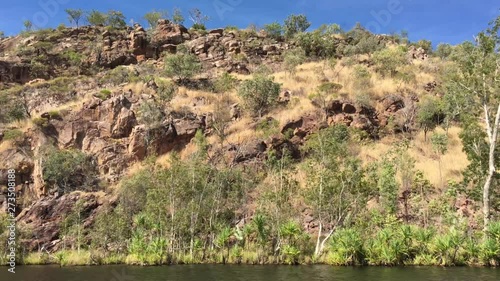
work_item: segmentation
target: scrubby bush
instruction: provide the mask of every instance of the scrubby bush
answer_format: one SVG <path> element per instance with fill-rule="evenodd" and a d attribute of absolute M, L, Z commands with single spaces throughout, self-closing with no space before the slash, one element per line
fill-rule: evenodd
<path fill-rule="evenodd" d="M 356 90 L 361 91 L 368 89 L 372 87 L 371 76 L 372 76 L 367 67 L 360 65 L 356 65 L 353 70 L 353 75 L 355 79 L 353 81 L 353 85 Z"/>
<path fill-rule="evenodd" d="M 172 100 L 174 98 L 178 91 L 178 86 L 174 83 L 170 81 L 168 81 L 160 80 L 156 82 L 157 86 L 158 86 L 157 93 L 159 97 L 162 102 L 168 102 Z"/>
<path fill-rule="evenodd" d="M 138 82 L 140 79 L 137 72 L 125 66 L 119 66 L 107 72 L 100 78 L 99 77 L 99 82 L 102 84 L 107 84 L 118 85 L 127 82 L 129 83 L 134 82 Z"/>
<path fill-rule="evenodd" d="M 49 124 L 49 120 L 46 118 L 37 117 L 32 119 L 33 124 L 34 124 L 40 128 L 46 128 Z"/>
<path fill-rule="evenodd" d="M 108 100 L 112 93 L 110 90 L 106 89 L 102 89 L 99 93 L 95 94 L 95 96 L 102 100 Z"/>
<path fill-rule="evenodd" d="M 429 98 L 424 99 L 421 103 L 417 113 L 416 120 L 419 125 L 424 131 L 424 139 L 427 140 L 427 133 L 437 127 L 437 125 L 441 124 L 445 118 L 443 110 L 443 107 L 441 102 L 435 98 Z"/>
<path fill-rule="evenodd" d="M 438 57 L 444 60 L 445 59 L 447 59 L 451 54 L 453 50 L 453 47 L 449 44 L 439 44 L 437 47 L 436 51 L 434 54 Z"/>
<path fill-rule="evenodd" d="M 23 135 L 23 132 L 21 130 L 17 129 L 10 129 L 3 132 L 3 140 L 15 140 L 19 138 Z"/>
<path fill-rule="evenodd" d="M 264 25 L 264 30 L 268 36 L 274 39 L 279 39 L 281 36 L 283 31 L 283 27 L 279 23 L 275 22 L 273 23 Z"/>
<path fill-rule="evenodd" d="M 384 48 L 385 44 L 381 42 L 377 37 L 362 26 L 358 23 L 354 28 L 346 33 L 345 36 L 350 39 L 349 44 L 338 50 L 344 55 L 349 56 L 363 54 L 371 54 Z"/>
<path fill-rule="evenodd" d="M 329 58 L 335 55 L 337 50 L 337 44 L 333 37 L 337 30 L 335 27 L 337 25 L 322 25 L 317 29 L 311 32 L 306 32 L 300 33 L 295 36 L 295 40 L 298 46 L 302 48 L 307 56 L 311 56 L 321 58 Z"/>
<path fill-rule="evenodd" d="M 214 85 L 214 91 L 217 93 L 225 93 L 230 91 L 234 89 L 238 83 L 238 79 L 226 72 L 225 72 L 215 80 Z"/>
<path fill-rule="evenodd" d="M 256 131 L 260 132 L 263 136 L 263 137 L 267 138 L 278 133 L 279 133 L 279 121 L 276 120 L 271 118 L 272 119 L 264 119 L 257 123 L 256 127 Z"/>
<path fill-rule="evenodd" d="M 421 48 L 428 54 L 432 53 L 432 42 L 428 40 L 426 40 L 422 39 L 424 40 L 420 40 L 412 45 L 416 46 L 414 47 Z"/>
<path fill-rule="evenodd" d="M 151 129 L 159 127 L 162 123 L 164 121 L 165 115 L 164 113 L 159 106 L 159 105 L 153 102 L 143 102 L 140 106 L 138 110 L 139 119 L 142 123 L 147 125 Z"/>
<path fill-rule="evenodd" d="M 92 163 L 92 159 L 80 151 L 76 150 L 59 150 L 55 148 L 47 148 L 42 152 L 43 164 L 43 178 L 48 184 L 58 189 L 59 192 L 67 192 L 75 190 L 95 190 L 96 184 L 96 176 L 95 167 Z"/>
<path fill-rule="evenodd" d="M 392 49 L 388 48 L 378 51 L 373 54 L 373 61 L 375 64 L 375 70 L 379 73 L 384 76 L 388 76 L 393 77 L 397 74 L 397 69 L 402 66 L 408 63 L 406 53 L 402 47 L 398 47 Z"/>
<path fill-rule="evenodd" d="M 285 71 L 289 73 L 293 76 L 295 76 L 296 72 L 296 67 L 305 62 L 305 51 L 300 48 L 294 48 L 294 49 L 286 51 L 283 55 Z"/>
<path fill-rule="evenodd" d="M 238 91 L 239 96 L 243 99 L 244 105 L 247 110 L 253 115 L 261 117 L 265 113 L 274 105 L 278 102 L 277 101 L 281 87 L 280 84 L 274 82 L 272 78 L 262 75 L 256 75 L 253 79 L 247 80 L 242 83 Z"/>
<path fill-rule="evenodd" d="M 200 63 L 198 57 L 193 54 L 189 53 L 186 49 L 181 48 L 176 54 L 170 54 L 165 57 L 165 72 L 168 77 L 173 77 L 177 79 L 180 83 L 184 83 L 195 75 L 199 73 L 202 68 Z"/>
<path fill-rule="evenodd" d="M 57 110 L 52 110 L 48 112 L 49 118 L 52 119 L 60 119 L 61 117 L 61 113 Z"/>
<path fill-rule="evenodd" d="M 327 110 L 329 102 L 333 99 L 337 97 L 338 93 L 342 87 L 342 85 L 335 83 L 330 82 L 326 82 L 318 86 L 316 91 L 308 97 L 312 102 L 315 105 L 321 108 L 324 112 L 324 117 L 326 118 L 328 114 Z"/>

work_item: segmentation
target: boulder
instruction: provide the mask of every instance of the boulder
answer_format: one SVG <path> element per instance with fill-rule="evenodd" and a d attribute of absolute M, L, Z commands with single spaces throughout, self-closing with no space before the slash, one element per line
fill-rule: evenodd
<path fill-rule="evenodd" d="M 224 32 L 224 29 L 222 28 L 218 28 L 220 29 L 214 29 L 209 31 L 209 34 L 220 36 L 222 36 Z"/>
<path fill-rule="evenodd" d="M 382 112 L 394 113 L 404 108 L 405 106 L 404 98 L 398 95 L 388 95 L 381 100 L 379 104 L 379 111 Z"/>
<path fill-rule="evenodd" d="M 285 153 L 294 159 L 299 159 L 301 155 L 300 150 L 298 145 L 300 142 L 298 141 L 295 143 L 289 140 L 282 135 L 275 135 L 270 138 L 266 143 L 268 151 L 274 151 L 274 155 L 279 159 L 283 157 Z"/>
<path fill-rule="evenodd" d="M 235 149 L 236 151 L 233 161 L 235 163 L 240 163 L 248 161 L 263 156 L 267 148 L 267 146 L 265 142 L 261 140 L 252 140 L 242 145 L 238 147 L 240 148 Z"/>
<path fill-rule="evenodd" d="M 373 129 L 373 125 L 371 121 L 366 116 L 362 115 L 355 115 L 350 125 L 352 127 L 360 130 L 367 131 L 372 131 Z"/>
<path fill-rule="evenodd" d="M 278 100 L 278 103 L 285 104 L 287 104 L 291 99 L 292 92 L 288 90 L 286 90 L 282 92 L 279 94 Z"/>
<path fill-rule="evenodd" d="M 188 30 L 182 25 L 174 24 L 169 21 L 164 19 L 160 19 L 157 24 L 157 26 L 154 31 L 152 36 L 151 43 L 155 46 L 163 46 L 167 44 L 179 45 L 183 43 L 190 38 Z"/>
<path fill-rule="evenodd" d="M 353 117 L 349 115 L 343 114 L 338 114 L 331 117 L 329 117 L 328 121 L 329 125 L 342 124 L 343 124 L 346 126 L 350 126 L 353 121 Z"/>
<path fill-rule="evenodd" d="M 410 46 L 408 52 L 408 54 L 411 59 L 420 60 L 426 60 L 428 57 L 428 55 L 424 49 L 420 47 L 417 48 L 416 46 Z"/>
<path fill-rule="evenodd" d="M 234 103 L 236 104 L 231 105 L 230 110 L 230 115 L 232 120 L 237 120 L 239 119 L 241 115 L 241 111 L 238 103 Z"/>
<path fill-rule="evenodd" d="M 139 160 L 139 161 L 145 158 L 147 152 L 146 143 L 146 129 L 144 125 L 139 125 L 141 126 L 136 126 L 131 133 L 129 140 L 128 150 L 127 150 L 129 155 L 130 154 L 134 160 Z"/>

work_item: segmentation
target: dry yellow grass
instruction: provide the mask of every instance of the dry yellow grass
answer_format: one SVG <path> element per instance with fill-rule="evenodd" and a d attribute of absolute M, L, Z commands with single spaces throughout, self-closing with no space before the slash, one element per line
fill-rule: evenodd
<path fill-rule="evenodd" d="M 214 112 L 215 107 L 214 105 L 217 101 L 219 95 L 213 93 L 195 90 L 191 90 L 181 87 L 179 90 L 178 94 L 174 97 L 170 103 L 171 108 L 176 111 L 182 111 L 183 108 L 187 107 L 194 113 L 199 115 L 211 112 Z M 235 94 L 233 94 L 230 96 L 234 99 L 237 98 Z"/>
<path fill-rule="evenodd" d="M 415 161 L 415 168 L 423 173 L 426 178 L 436 187 L 440 187 L 441 183 L 439 171 L 439 157 L 433 149 L 429 138 L 432 133 L 428 133 L 428 140 L 424 142 L 424 135 L 422 131 L 411 142 L 409 153 Z M 468 163 L 467 156 L 462 150 L 463 147 L 459 138 L 460 128 L 456 127 L 451 127 L 448 132 L 448 137 L 449 141 L 448 150 L 441 158 L 441 163 L 443 182 L 445 183 L 450 180 L 457 181 L 461 180 L 461 172 L 467 167 Z M 361 147 L 360 154 L 361 159 L 366 163 L 373 161 L 381 160 L 385 156 L 393 149 L 393 144 L 398 140 L 391 137 L 389 137 L 375 143 Z M 440 128 L 435 131 L 443 133 Z"/>
<path fill-rule="evenodd" d="M 256 134 L 255 130 L 251 128 L 252 119 L 247 117 L 246 118 L 242 118 L 232 123 L 229 127 L 227 131 L 227 135 L 226 140 L 228 143 L 241 144 L 246 140 L 255 138 Z"/>

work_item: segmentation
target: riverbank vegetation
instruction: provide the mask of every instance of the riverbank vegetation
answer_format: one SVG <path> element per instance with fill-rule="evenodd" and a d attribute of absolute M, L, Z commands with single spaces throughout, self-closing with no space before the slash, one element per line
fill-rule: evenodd
<path fill-rule="evenodd" d="M 346 34 L 337 26 L 324 27 L 312 32 L 303 32 L 311 25 L 304 16 L 289 17 L 283 28 L 277 23 L 266 27 L 273 37 L 292 41 L 303 49 L 285 53 L 286 68 L 282 76 L 259 72 L 241 82 L 227 73 L 217 80 L 215 91 L 221 101 L 231 90 L 240 100 L 245 118 L 258 118 L 259 122 L 248 135 L 283 135 L 282 143 L 257 160 L 237 165 L 228 155 L 237 149 L 229 141 L 238 124 L 244 128 L 246 123 L 229 124 L 229 112 L 218 112 L 212 128 L 215 133 L 209 136 L 200 130 L 183 151 L 160 156 L 150 155 L 116 185 L 107 189 L 116 199 L 102 205 L 90 224 L 82 201 L 78 201 L 61 225 L 56 252 L 48 252 L 41 244 L 37 252 L 27 253 L 21 245 L 18 249 L 18 262 L 29 264 L 89 265 L 116 264 L 148 265 L 213 263 L 230 264 L 328 264 L 338 266 L 375 265 L 500 266 L 500 223 L 498 131 L 500 120 L 500 17 L 473 41 L 454 46 L 441 45 L 431 57 L 438 68 L 430 70 L 430 64 L 408 63 L 408 38 L 395 34 L 393 47 L 374 43 L 381 39 L 359 26 Z M 267 121 L 270 116 L 279 117 L 278 107 L 282 80 L 311 84 L 301 81 L 299 67 L 307 60 L 320 62 L 323 76 L 327 67 L 333 82 L 325 82 L 313 88 L 300 88 L 304 93 L 281 110 L 302 111 L 301 102 L 327 113 L 326 104 L 334 99 L 348 97 L 366 109 L 374 103 L 376 90 L 385 86 L 375 82 L 391 80 L 391 89 L 403 93 L 416 84 L 417 71 L 439 76 L 439 95 L 426 93 L 413 96 L 419 107 L 408 108 L 396 120 L 388 118 L 386 127 L 374 137 L 361 128 L 333 121 L 310 134 L 299 146 L 288 145 L 294 132 L 279 130 L 280 120 Z M 44 162 L 45 183 L 59 187 L 61 193 L 74 191 L 73 178 L 89 183 L 91 161 L 82 151 L 49 152 Z M 164 102 L 173 102 L 180 88 L 188 96 L 184 83 L 200 72 L 201 66 L 196 55 L 180 52 L 165 59 L 166 76 L 173 78 L 172 84 L 163 84 Z M 149 138 L 166 117 L 153 98 L 139 109 L 139 117 Z M 115 28 L 125 25 L 123 14 L 115 11 L 106 16 L 94 11 L 88 15 L 89 23 L 99 25 L 107 23 Z M 325 36 L 337 36 L 341 33 L 350 38 L 349 45 L 329 46 Z M 462 170 L 444 170 L 445 159 L 457 160 L 462 155 Z M 29 228 L 19 224 L 17 231 L 20 242 L 34 236 Z M 19 137 L 21 132 L 12 130 L 4 134 L 5 141 Z M 0 229 L 6 229 L 9 222 L 6 215 L 0 218 Z M 196 13 L 196 24 L 204 27 L 205 16 Z M 110 90 L 101 90 L 99 97 L 104 100 L 112 94 Z M 159 14 L 148 14 L 148 20 L 153 27 Z M 348 70 L 347 81 L 340 81 L 341 72 Z M 71 17 L 77 26 L 81 10 Z M 437 178 L 431 182 L 427 170 L 432 170 Z M 416 161 L 423 153 L 429 162 Z M 377 151 L 381 144 L 387 145 L 388 149 Z M 0 237 L 0 241 L 8 241 L 5 232 Z M 456 158 L 447 158 L 452 148 Z M 6 251 L 6 245 L 1 244 L 0 253 Z M 428 46 L 427 41 L 412 45 Z M 237 132 L 244 137 L 246 128 Z M 86 191 L 81 183 L 78 191 Z M 7 262 L 3 255 L 0 263 Z"/>

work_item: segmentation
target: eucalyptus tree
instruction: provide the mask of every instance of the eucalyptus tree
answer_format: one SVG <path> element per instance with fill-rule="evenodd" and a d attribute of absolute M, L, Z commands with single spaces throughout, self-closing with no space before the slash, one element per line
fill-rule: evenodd
<path fill-rule="evenodd" d="M 482 191 L 484 229 L 487 229 L 491 217 L 490 204 L 490 190 L 497 185 L 497 181 L 495 177 L 497 174 L 496 167 L 498 132 L 500 121 L 500 36 L 500 16 L 497 19 L 491 22 L 489 28 L 481 32 L 475 37 L 473 42 L 467 42 L 457 47 L 452 57 L 458 66 L 455 73 L 450 77 L 449 82 L 450 88 L 458 89 L 474 98 L 466 101 L 472 103 L 472 112 L 468 113 L 474 121 L 479 123 L 485 132 L 487 137 L 488 151 L 487 167 L 484 173 L 484 179 Z"/>
<path fill-rule="evenodd" d="M 319 224 L 314 255 L 320 256 L 327 242 L 336 230 L 351 221 L 365 204 L 368 197 L 368 191 L 363 169 L 359 160 L 351 155 L 348 148 L 349 132 L 346 126 L 339 125 L 323 130 L 312 136 L 307 144 L 307 152 L 310 156 L 305 165 L 308 173 L 307 186 L 305 190 L 305 201 L 313 208 L 313 215 Z"/>

